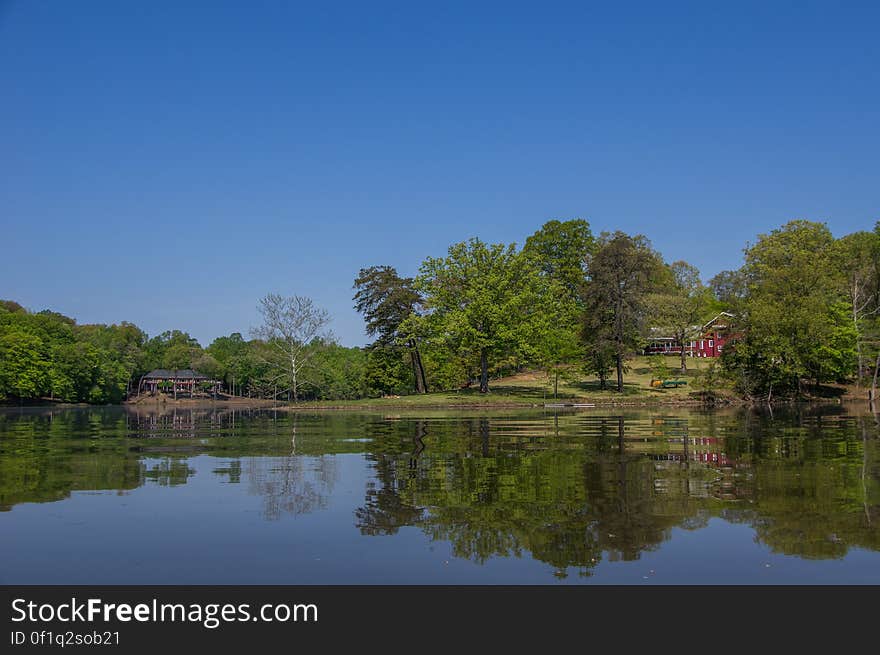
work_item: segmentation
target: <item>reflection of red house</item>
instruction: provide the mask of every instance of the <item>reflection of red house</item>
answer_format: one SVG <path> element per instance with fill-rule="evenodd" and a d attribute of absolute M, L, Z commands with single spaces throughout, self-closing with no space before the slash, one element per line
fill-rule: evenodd
<path fill-rule="evenodd" d="M 735 465 L 735 460 L 729 458 L 726 453 L 717 451 L 722 447 L 721 440 L 714 437 L 677 437 L 667 439 L 668 444 L 681 444 L 685 441 L 685 452 L 670 452 L 665 455 L 666 460 L 683 462 L 686 458 L 691 461 L 704 463 L 722 467 Z"/>
<path fill-rule="evenodd" d="M 694 339 L 685 344 L 686 355 L 694 357 L 720 357 L 724 346 L 730 336 L 730 320 L 734 316 L 727 312 L 722 312 L 702 326 L 694 326 L 693 330 L 695 335 Z M 651 338 L 645 350 L 645 355 L 664 354 L 672 355 L 681 353 L 681 344 L 672 337 L 658 335 Z M 656 328 L 652 331 L 657 332 Z"/>

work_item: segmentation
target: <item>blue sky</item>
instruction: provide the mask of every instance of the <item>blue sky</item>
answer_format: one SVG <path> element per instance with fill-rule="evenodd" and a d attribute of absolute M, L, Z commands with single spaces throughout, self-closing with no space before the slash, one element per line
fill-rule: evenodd
<path fill-rule="evenodd" d="M 135 322 L 152 335 L 171 328 L 187 330 L 202 342 L 257 324 L 256 301 L 267 292 L 309 295 L 334 315 L 333 331 L 347 346 L 366 343 L 361 320 L 352 308 L 352 281 L 360 267 L 387 263 L 412 276 L 425 256 L 442 256 L 449 244 L 472 237 L 520 244 L 547 219 L 585 217 L 597 232 L 618 229 L 646 234 L 669 261 L 683 258 L 698 266 L 705 277 L 740 264 L 745 243 L 793 218 L 825 221 L 836 235 L 871 227 L 880 216 L 880 38 L 880 3 L 802 2 L 587 3 L 185 2 L 0 1 L 0 297 L 15 299 L 31 309 L 53 308 L 85 322 Z"/>

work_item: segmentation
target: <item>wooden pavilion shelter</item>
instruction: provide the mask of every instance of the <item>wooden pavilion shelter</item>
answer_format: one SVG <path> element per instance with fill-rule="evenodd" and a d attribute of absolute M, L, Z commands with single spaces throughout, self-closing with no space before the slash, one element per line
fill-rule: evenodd
<path fill-rule="evenodd" d="M 141 378 L 138 389 L 138 394 L 144 393 L 155 394 L 160 392 L 172 394 L 176 400 L 179 394 L 184 394 L 190 397 L 194 397 L 198 395 L 215 395 L 220 391 L 222 383 L 218 380 L 213 380 L 197 371 L 190 369 L 156 369 L 146 374 Z"/>

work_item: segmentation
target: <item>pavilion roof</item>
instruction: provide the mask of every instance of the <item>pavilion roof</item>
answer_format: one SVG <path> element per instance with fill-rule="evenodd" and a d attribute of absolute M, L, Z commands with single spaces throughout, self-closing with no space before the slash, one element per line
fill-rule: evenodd
<path fill-rule="evenodd" d="M 145 379 L 155 378 L 160 379 L 185 379 L 208 380 L 207 376 L 202 374 L 197 371 L 190 369 L 175 369 L 171 370 L 165 369 L 155 369 L 144 376 Z"/>

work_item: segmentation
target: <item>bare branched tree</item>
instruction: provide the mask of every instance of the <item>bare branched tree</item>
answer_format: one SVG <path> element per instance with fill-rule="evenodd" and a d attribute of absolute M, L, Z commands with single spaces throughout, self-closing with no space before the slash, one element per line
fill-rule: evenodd
<path fill-rule="evenodd" d="M 259 301 L 258 309 L 263 319 L 262 325 L 251 330 L 253 336 L 264 341 L 276 357 L 266 359 L 267 363 L 283 371 L 290 383 L 290 390 L 295 403 L 298 399 L 298 392 L 302 384 L 302 372 L 315 352 L 313 341 L 317 340 L 329 341 L 332 337 L 326 327 L 330 320 L 328 312 L 314 304 L 310 298 L 296 295 L 287 297 L 276 294 L 268 294 Z"/>

